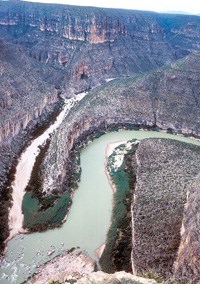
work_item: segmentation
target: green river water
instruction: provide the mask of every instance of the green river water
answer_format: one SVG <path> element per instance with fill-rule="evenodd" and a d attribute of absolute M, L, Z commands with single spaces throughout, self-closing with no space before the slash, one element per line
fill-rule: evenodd
<path fill-rule="evenodd" d="M 181 136 L 168 134 L 163 132 L 145 131 L 132 131 L 125 130 L 117 132 L 109 133 L 102 136 L 86 147 L 81 153 L 81 165 L 82 169 L 81 180 L 79 188 L 75 193 L 72 206 L 66 222 L 59 228 L 40 233 L 24 234 L 18 235 L 8 242 L 8 247 L 0 269 L 0 284 L 22 283 L 27 277 L 33 273 L 37 265 L 44 263 L 65 250 L 74 247 L 79 247 L 87 252 L 90 256 L 95 257 L 95 250 L 105 242 L 108 229 L 110 223 L 112 207 L 112 191 L 105 173 L 105 155 L 106 145 L 111 142 L 123 141 L 133 139 L 142 139 L 151 137 L 168 138 L 195 144 L 200 145 L 200 141 Z M 50 256 L 47 253 L 53 249 L 56 251 Z"/>

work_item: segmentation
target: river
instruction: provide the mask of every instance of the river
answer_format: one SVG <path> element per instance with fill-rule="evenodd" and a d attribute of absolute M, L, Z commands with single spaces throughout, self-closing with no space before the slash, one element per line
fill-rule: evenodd
<path fill-rule="evenodd" d="M 82 169 L 81 180 L 79 188 L 74 195 L 72 207 L 68 216 L 67 220 L 62 227 L 40 233 L 24 234 L 19 234 L 9 241 L 5 256 L 0 269 L 0 284 L 21 283 L 28 278 L 27 277 L 33 273 L 37 265 L 41 264 L 52 258 L 56 255 L 60 254 L 65 250 L 74 247 L 79 247 L 89 253 L 90 256 L 95 257 L 95 250 L 105 242 L 108 229 L 110 223 L 112 207 L 112 190 L 105 174 L 105 153 L 107 144 L 111 142 L 123 141 L 135 138 L 140 139 L 154 137 L 174 139 L 195 144 L 200 145 L 200 141 L 181 136 L 168 134 L 163 132 L 145 131 L 132 131 L 125 130 L 106 134 L 97 139 L 81 151 L 81 165 Z M 56 251 L 49 256 L 48 251 Z"/>

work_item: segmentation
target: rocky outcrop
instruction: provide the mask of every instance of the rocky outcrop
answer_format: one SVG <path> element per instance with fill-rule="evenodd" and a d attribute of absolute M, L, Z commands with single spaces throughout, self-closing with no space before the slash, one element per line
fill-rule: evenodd
<path fill-rule="evenodd" d="M 1 153 L 0 172 L 0 186 L 3 187 L 2 180 L 2 176 L 6 170 L 7 172 L 10 165 L 10 154 L 14 157 L 22 146 L 20 143 L 27 138 L 28 133 L 35 128 L 46 119 L 59 103 L 58 91 L 52 86 L 46 83 L 41 80 L 38 71 L 38 65 L 25 55 L 17 48 L 14 48 L 12 44 L 10 44 L 5 41 L 0 41 L 0 67 L 1 73 L 0 82 L 1 86 L 0 115 L 0 149 Z"/>
<path fill-rule="evenodd" d="M 190 283 L 194 284 L 200 282 L 200 226 L 199 217 L 200 211 L 199 207 L 200 199 L 200 174 L 188 189 L 187 194 L 187 200 L 184 211 L 183 220 L 181 231 L 181 243 L 179 248 L 178 255 L 176 262 L 174 266 L 174 274 L 176 279 L 179 280 L 185 281 L 186 283 Z"/>
<path fill-rule="evenodd" d="M 76 282 L 77 280 L 86 275 L 90 274 L 96 270 L 96 265 L 95 261 L 79 249 L 75 249 L 75 250 L 63 252 L 61 256 L 57 256 L 47 263 L 37 268 L 35 274 L 25 283 L 28 284 L 34 283 L 35 284 L 59 282 L 59 283 L 63 283 L 66 281 Z"/>
<path fill-rule="evenodd" d="M 48 82 L 53 81 L 57 86 L 61 86 L 73 92 L 79 92 L 97 85 L 106 79 L 134 75 L 149 71 L 190 54 L 191 52 L 200 50 L 199 41 L 200 43 L 199 28 L 200 21 L 199 17 L 182 15 L 164 15 L 151 12 L 132 11 L 116 9 L 110 9 L 56 5 L 50 5 L 35 3 L 1 1 L 0 4 L 0 35 L 7 37 L 13 42 L 19 46 L 31 57 L 53 68 L 48 70 L 48 74 L 44 73 L 42 75 Z"/>
<path fill-rule="evenodd" d="M 146 270 L 155 271 L 159 274 L 168 277 L 172 272 L 173 265 L 176 259 L 177 252 L 180 244 L 180 237 L 184 207 L 186 200 L 187 189 L 189 189 L 195 178 L 200 171 L 200 163 L 199 146 L 191 145 L 176 141 L 163 139 L 146 139 L 141 141 L 136 152 L 137 168 L 136 184 L 132 207 L 132 228 L 133 248 L 132 255 L 133 269 L 136 274 L 141 273 Z"/>
<path fill-rule="evenodd" d="M 123 272 L 117 272 L 113 274 L 107 274 L 101 271 L 90 274 L 92 275 L 86 276 L 76 282 L 78 284 L 113 284 L 117 283 L 122 284 L 126 283 L 133 284 L 154 284 L 158 283 L 154 280 L 152 279 L 147 279 L 139 277 L 133 276 L 132 274 Z M 71 282 L 66 282 L 69 283 Z"/>

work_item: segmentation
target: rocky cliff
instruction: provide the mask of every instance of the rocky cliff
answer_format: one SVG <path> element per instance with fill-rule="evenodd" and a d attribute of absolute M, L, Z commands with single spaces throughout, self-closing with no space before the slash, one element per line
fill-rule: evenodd
<path fill-rule="evenodd" d="M 74 283 L 81 284 L 116 284 L 114 283 L 123 284 L 125 283 L 130 284 L 154 284 L 158 283 L 154 280 L 152 279 L 147 279 L 139 277 L 134 276 L 129 273 L 126 273 L 122 271 L 123 272 L 117 272 L 113 274 L 108 274 L 101 272 L 96 272 L 82 278 L 76 282 Z M 67 280 L 66 284 L 71 282 L 69 282 Z"/>
<path fill-rule="evenodd" d="M 174 274 L 177 279 L 183 279 L 187 283 L 192 283 L 194 284 L 200 282 L 200 239 L 200 235 L 199 208 L 200 196 L 199 198 L 200 188 L 200 176 L 198 176 L 187 190 L 187 201 L 185 205 L 184 211 L 183 220 L 181 231 L 181 243 L 179 248 L 177 260 L 174 266 Z"/>
<path fill-rule="evenodd" d="M 31 121 L 36 121 L 46 107 L 51 106 L 58 101 L 58 93 L 54 87 L 42 81 L 39 76 L 38 71 L 39 66 L 34 66 L 34 62 L 20 51 L 19 48 L 13 47 L 13 45 L 9 44 L 4 41 L 0 41 L 0 67 L 1 73 L 0 82 L 1 86 L 0 111 L 0 143 L 8 142 L 9 138 L 12 138 L 27 128 Z"/>
<path fill-rule="evenodd" d="M 77 92 L 90 88 L 98 84 L 103 80 L 115 77 L 128 76 L 149 71 L 185 56 L 195 51 L 199 51 L 200 45 L 200 38 L 199 34 L 200 18 L 193 16 L 156 14 L 151 12 L 132 11 L 116 9 L 109 9 L 86 7 L 41 4 L 22 2 L 0 2 L 0 35 L 8 38 L 23 49 L 27 54 L 35 59 L 44 63 L 56 70 L 56 74 L 49 69 L 48 74 L 43 74 L 47 81 L 52 81 L 57 85 Z"/>

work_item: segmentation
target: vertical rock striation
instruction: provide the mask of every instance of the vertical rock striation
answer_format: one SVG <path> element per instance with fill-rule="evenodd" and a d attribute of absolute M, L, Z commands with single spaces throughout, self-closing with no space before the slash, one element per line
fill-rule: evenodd
<path fill-rule="evenodd" d="M 200 210 L 199 206 L 200 202 L 200 174 L 197 177 L 188 189 L 187 194 L 187 201 L 185 205 L 184 211 L 183 220 L 181 231 L 181 241 L 179 249 L 178 254 L 174 267 L 174 275 L 177 280 L 184 281 L 191 284 L 199 283 L 200 279 L 200 218 Z"/>

